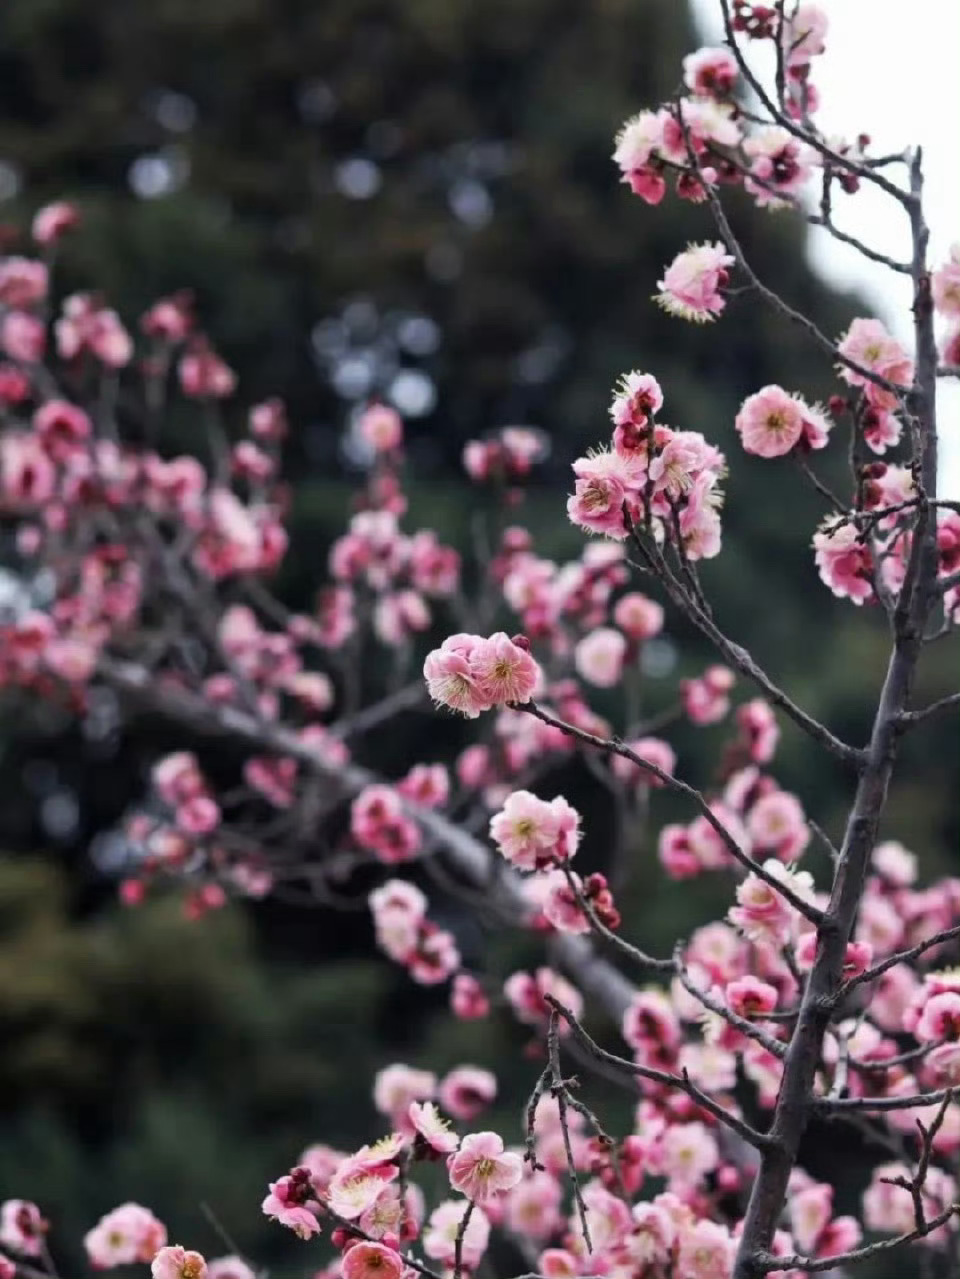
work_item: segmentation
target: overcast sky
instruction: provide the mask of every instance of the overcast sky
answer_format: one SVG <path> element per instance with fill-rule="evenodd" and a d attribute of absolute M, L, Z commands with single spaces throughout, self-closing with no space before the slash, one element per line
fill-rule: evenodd
<path fill-rule="evenodd" d="M 960 242 L 960 0 L 819 0 L 831 19 L 826 53 L 814 62 L 814 80 L 821 92 L 822 107 L 816 119 L 824 130 L 851 138 L 864 131 L 871 136 L 878 153 L 897 151 L 918 142 L 924 148 L 927 215 L 931 230 L 931 261 L 935 265 L 947 257 L 951 243 Z M 876 312 L 900 337 L 910 338 L 909 281 L 882 267 L 876 266 L 817 228 L 811 237 L 810 256 L 815 269 L 839 284 L 858 286 L 874 305 Z M 859 237 L 892 257 L 909 258 L 909 240 L 904 213 L 895 202 L 871 190 L 847 199 L 848 219 L 836 218 L 840 228 L 855 229 Z M 960 497 L 960 386 L 954 384 L 941 388 L 939 411 L 942 461 L 941 487 L 945 496 Z M 721 44 L 720 0 L 692 0 L 709 42 Z"/>

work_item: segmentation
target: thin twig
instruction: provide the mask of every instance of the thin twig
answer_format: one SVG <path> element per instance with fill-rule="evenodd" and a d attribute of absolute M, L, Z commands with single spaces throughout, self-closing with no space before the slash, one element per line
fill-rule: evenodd
<path fill-rule="evenodd" d="M 523 711 L 589 745 L 608 753 L 619 755 L 653 774 L 667 787 L 691 799 L 720 838 L 729 852 L 748 872 L 756 875 L 776 891 L 810 922 L 817 925 L 822 917 L 822 912 L 797 894 L 786 884 L 772 875 L 741 848 L 729 830 L 718 818 L 703 795 L 693 787 L 666 772 L 651 762 L 642 758 L 617 738 L 606 739 L 569 724 L 544 710 L 534 701 L 514 705 L 514 709 Z"/>

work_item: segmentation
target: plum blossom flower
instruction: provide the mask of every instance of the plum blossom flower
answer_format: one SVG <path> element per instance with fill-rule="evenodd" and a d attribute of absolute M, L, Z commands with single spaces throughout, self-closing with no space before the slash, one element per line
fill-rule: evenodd
<path fill-rule="evenodd" d="M 783 27 L 783 42 L 788 68 L 808 64 L 812 58 L 824 53 L 826 46 L 826 36 L 829 24 L 828 15 L 820 5 L 809 3 L 801 3 Z"/>
<path fill-rule="evenodd" d="M 339 1216 L 347 1220 L 356 1220 L 372 1207 L 388 1184 L 398 1176 L 398 1167 L 394 1164 L 379 1164 L 371 1168 L 355 1168 L 353 1160 L 348 1159 L 332 1178 L 327 1190 L 327 1201 L 331 1210 Z"/>
<path fill-rule="evenodd" d="M 852 522 L 837 526 L 836 517 L 828 517 L 813 538 L 816 565 L 821 579 L 838 598 L 847 598 L 857 606 L 873 598 L 872 574 L 873 557 L 868 545 L 859 538 L 858 531 Z"/>
<path fill-rule="evenodd" d="M 437 1154 L 449 1154 L 456 1150 L 460 1140 L 447 1122 L 442 1116 L 434 1102 L 426 1102 L 412 1101 L 408 1109 L 409 1122 L 417 1135 L 425 1146 Z"/>
<path fill-rule="evenodd" d="M 760 127 L 744 141 L 744 150 L 750 161 L 750 174 L 745 181 L 746 188 L 754 197 L 758 206 L 774 209 L 789 203 L 802 189 L 814 171 L 812 150 L 796 139 L 785 129 L 778 126 Z"/>
<path fill-rule="evenodd" d="M 507 1194 L 505 1220 L 508 1228 L 519 1236 L 544 1242 L 556 1233 L 561 1224 L 560 1209 L 562 1194 L 561 1188 L 556 1179 L 545 1171 L 539 1170 L 528 1174 Z"/>
<path fill-rule="evenodd" d="M 428 655 L 423 669 L 429 693 L 435 702 L 472 718 L 496 705 L 511 702 L 525 703 L 529 700 L 540 679 L 539 668 L 526 647 L 499 631 L 488 639 L 462 633 L 447 638 L 439 648 Z"/>
<path fill-rule="evenodd" d="M 610 415 L 616 427 L 630 426 L 639 430 L 647 426 L 650 420 L 663 405 L 663 393 L 660 384 L 653 375 L 634 370 L 624 375 L 618 384 L 610 408 Z"/>
<path fill-rule="evenodd" d="M 344 1279 L 399 1279 L 404 1270 L 404 1262 L 397 1251 L 380 1242 L 358 1240 L 347 1249 L 342 1256 L 340 1264 L 340 1272 Z"/>
<path fill-rule="evenodd" d="M 464 1215 L 470 1205 L 462 1200 L 448 1200 L 438 1205 L 430 1215 L 423 1237 L 423 1248 L 427 1256 L 451 1267 L 456 1259 L 456 1242 L 462 1228 L 461 1245 L 461 1258 L 466 1268 L 472 1271 L 478 1267 L 488 1245 L 490 1230 L 490 1221 L 481 1209 L 474 1207 L 466 1226 L 462 1229 Z"/>
<path fill-rule="evenodd" d="M 560 932 L 580 934 L 589 932 L 591 927 L 590 921 L 577 899 L 577 892 L 583 893 L 583 884 L 580 877 L 571 872 L 572 886 L 563 870 L 558 869 L 547 874 L 542 881 L 544 893 L 542 904 L 542 911 L 547 920 Z"/>
<path fill-rule="evenodd" d="M 589 456 L 575 460 L 572 468 L 576 477 L 574 494 L 568 498 L 567 511 L 571 522 L 590 532 L 622 540 L 629 536 L 623 509 L 629 494 L 629 484 L 633 477 L 629 465 L 617 452 L 599 451 Z"/>
<path fill-rule="evenodd" d="M 154 1279 L 206 1279 L 207 1265 L 205 1258 L 199 1252 L 184 1249 L 181 1245 L 161 1247 L 151 1262 L 151 1273 Z"/>
<path fill-rule="evenodd" d="M 627 649 L 627 640 L 621 632 L 609 627 L 599 627 L 580 639 L 574 651 L 574 664 L 581 677 L 597 687 L 610 688 L 617 684 L 621 676 Z"/>
<path fill-rule="evenodd" d="M 447 1166 L 451 1185 L 473 1202 L 482 1203 L 516 1186 L 523 1175 L 522 1157 L 513 1152 L 505 1151 L 502 1139 L 492 1131 L 469 1134 L 462 1140 L 459 1151 L 449 1157 Z"/>
<path fill-rule="evenodd" d="M 666 112 L 644 111 L 626 121 L 618 133 L 613 158 L 621 172 L 621 180 L 630 186 L 632 191 L 650 205 L 658 205 L 666 192 L 666 183 L 661 171 L 662 166 L 658 161 L 658 154 L 663 142 L 664 127 L 668 117 Z"/>
<path fill-rule="evenodd" d="M 758 799 L 751 809 L 745 825 L 757 851 L 774 852 L 782 861 L 792 862 L 800 856 L 809 841 L 809 834 L 802 806 L 795 796 L 785 791 L 774 790 Z"/>
<path fill-rule="evenodd" d="M 451 990 L 451 1008 L 455 1016 L 462 1020 L 480 1020 L 486 1018 L 490 1011 L 490 1001 L 479 982 L 469 974 L 459 973 L 454 978 Z M 457 1114 L 448 1104 L 451 1113 Z"/>
<path fill-rule="evenodd" d="M 357 420 L 356 427 L 359 437 L 372 449 L 378 453 L 390 452 L 398 448 L 403 440 L 403 421 L 398 412 L 386 405 L 377 403 L 367 407 Z"/>
<path fill-rule="evenodd" d="M 84 1237 L 84 1246 L 91 1265 L 100 1269 L 140 1262 L 150 1262 L 167 1241 L 166 1229 L 150 1210 L 135 1203 L 124 1203 L 105 1215 Z"/>
<path fill-rule="evenodd" d="M 960 241 L 951 246 L 949 259 L 944 265 L 933 272 L 931 281 L 934 306 L 941 314 L 955 318 L 960 317 Z"/>
<path fill-rule="evenodd" d="M 664 611 L 661 605 L 637 592 L 630 592 L 620 598 L 614 608 L 613 619 L 618 627 L 633 641 L 640 641 L 652 638 L 662 630 L 664 618 Z"/>
<path fill-rule="evenodd" d="M 288 1175 L 269 1185 L 269 1192 L 261 1206 L 264 1214 L 290 1229 L 304 1241 L 320 1231 L 320 1225 L 316 1214 L 319 1208 L 312 1185 L 309 1171 L 305 1168 L 296 1168 Z"/>
<path fill-rule="evenodd" d="M 926 1001 L 914 1033 L 920 1042 L 960 1041 L 960 993 L 953 991 L 946 991 L 935 995 Z"/>
<path fill-rule="evenodd" d="M 453 1068 L 440 1083 L 437 1096 L 441 1104 L 451 1115 L 465 1122 L 473 1121 L 497 1096 L 497 1079 L 489 1070 L 467 1065 Z"/>
<path fill-rule="evenodd" d="M 751 941 L 770 944 L 776 947 L 794 939 L 802 918 L 794 907 L 769 883 L 751 872 L 738 886 L 736 892 L 737 904 L 728 911 L 728 918 Z M 809 872 L 793 870 L 772 858 L 763 863 L 763 870 L 771 877 L 782 882 L 805 901 L 813 905 L 814 889 L 813 880 Z"/>
<path fill-rule="evenodd" d="M 854 319 L 837 347 L 839 354 L 893 384 L 905 387 L 910 385 L 914 372 L 913 359 L 899 341 L 892 336 L 880 320 L 860 317 Z M 897 396 L 845 364 L 839 364 L 838 369 L 839 375 L 848 385 L 862 387 L 866 397 L 875 408 L 889 410 L 897 408 Z"/>
<path fill-rule="evenodd" d="M 727 252 L 723 244 L 717 242 L 691 245 L 674 259 L 659 282 L 656 300 L 669 314 L 697 323 L 710 323 L 724 310 L 726 303 L 721 291 L 729 280 L 729 270 L 735 263 L 734 257 Z"/>
<path fill-rule="evenodd" d="M 545 997 L 549 995 L 567 1008 L 575 1018 L 579 1018 L 583 1009 L 583 998 L 578 990 L 552 969 L 541 966 L 533 975 L 521 971 L 511 975 L 504 983 L 504 993 L 518 1020 L 526 1024 L 540 1026 L 548 1021 L 551 1011 Z M 569 1027 L 563 1018 L 560 1023 L 560 1034 L 569 1034 Z"/>
<path fill-rule="evenodd" d="M 661 739 L 652 737 L 629 740 L 625 745 L 642 760 L 648 761 L 667 774 L 673 774 L 676 764 L 676 754 L 670 745 Z M 624 782 L 656 788 L 662 788 L 665 784 L 658 776 L 626 757 L 618 754 L 612 757 L 611 766 L 613 773 Z"/>
<path fill-rule="evenodd" d="M 804 430 L 804 407 L 799 399 L 776 385 L 768 385 L 744 401 L 735 421 L 745 451 L 764 458 L 770 458 L 786 454 L 798 443 Z"/>
<path fill-rule="evenodd" d="M 380 1070 L 375 1077 L 373 1099 L 377 1111 L 395 1121 L 399 1116 L 406 1115 L 412 1102 L 428 1100 L 434 1096 L 437 1086 L 437 1076 L 432 1072 L 397 1063 Z"/>
<path fill-rule="evenodd" d="M 527 791 L 515 791 L 508 796 L 501 809 L 490 820 L 490 836 L 506 860 L 519 870 L 537 870 L 558 860 L 567 861 L 575 854 L 580 836 L 580 816 L 561 795 L 548 802 Z"/>
<path fill-rule="evenodd" d="M 735 1248 L 734 1242 L 726 1227 L 705 1218 L 680 1229 L 678 1243 L 676 1273 L 686 1279 L 728 1279 L 732 1271 Z"/>
<path fill-rule="evenodd" d="M 0 1208 L 0 1242 L 4 1247 L 28 1257 L 41 1256 L 47 1224 L 36 1204 L 22 1199 L 11 1199 L 5 1201 Z"/>
<path fill-rule="evenodd" d="M 0 259 L 0 302 L 12 309 L 29 308 L 42 301 L 46 297 L 48 286 L 48 269 L 42 261 L 15 256 Z"/>
<path fill-rule="evenodd" d="M 727 984 L 725 992 L 726 1000 L 731 1010 L 739 1016 L 746 1018 L 760 1018 L 776 1009 L 779 999 L 778 991 L 776 987 L 751 975 L 747 975 Z"/>
<path fill-rule="evenodd" d="M 688 89 L 699 96 L 711 97 L 716 96 L 722 97 L 731 93 L 739 74 L 739 68 L 732 52 L 725 48 L 702 48 L 684 57 L 683 62 L 684 82 Z"/>
<path fill-rule="evenodd" d="M 472 655 L 471 664 L 483 696 L 493 705 L 512 703 L 523 704 L 531 698 L 540 678 L 539 668 L 529 651 L 529 645 L 523 637 L 510 638 L 503 632 L 497 632 L 477 645 Z"/>
<path fill-rule="evenodd" d="M 712 724 L 722 719 L 730 708 L 729 693 L 735 682 L 735 676 L 728 668 L 721 666 L 710 666 L 700 678 L 681 681 L 680 690 L 685 712 L 693 723 L 700 725 Z"/>

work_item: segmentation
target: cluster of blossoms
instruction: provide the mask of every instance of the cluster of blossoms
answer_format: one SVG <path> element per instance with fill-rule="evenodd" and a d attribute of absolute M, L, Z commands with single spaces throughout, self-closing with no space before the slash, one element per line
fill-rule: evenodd
<path fill-rule="evenodd" d="M 812 180 L 821 161 L 819 152 L 779 124 L 751 123 L 749 115 L 740 111 L 735 94 L 741 77 L 737 57 L 729 48 L 704 48 L 684 58 L 684 84 L 688 95 L 669 107 L 644 111 L 627 121 L 618 135 L 614 157 L 625 183 L 648 204 L 658 204 L 665 197 L 668 175 L 675 174 L 678 197 L 698 203 L 705 199 L 705 187 L 720 183 L 742 186 L 760 207 L 775 208 L 794 203 Z M 818 5 L 802 4 L 781 23 L 773 7 L 736 3 L 734 27 L 754 40 L 776 42 L 778 35 L 783 47 L 785 108 L 793 118 L 806 120 L 817 109 L 818 95 L 810 79 L 811 61 L 824 52 L 828 17 Z M 707 318 L 714 308 L 694 305 L 697 320 Z M 700 268 L 706 274 L 717 268 L 707 253 Z M 681 293 L 690 278 L 687 270 L 677 275 Z M 841 143 L 845 151 L 862 153 L 862 139 L 852 147 Z M 842 183 L 846 190 L 856 190 L 855 183 L 844 173 Z M 660 286 L 670 296 L 673 292 L 669 282 Z M 675 313 L 685 315 L 682 298 Z M 696 261 L 690 261 L 689 272 L 697 271 Z"/>
<path fill-rule="evenodd" d="M 673 544 L 686 559 L 693 561 L 715 557 L 720 551 L 720 483 L 726 471 L 724 456 L 698 432 L 671 429 L 654 421 L 664 402 L 661 387 L 652 375 L 635 371 L 624 376 L 609 408 L 614 427 L 611 446 L 574 462 L 575 490 L 566 507 L 572 522 L 587 531 L 624 541 L 636 525 Z"/>
<path fill-rule="evenodd" d="M 415 981 L 427 985 L 441 983 L 459 970 L 460 956 L 453 936 L 427 919 L 427 900 L 423 893 L 405 880 L 389 880 L 370 894 L 369 902 L 374 921 L 377 943 L 385 954 L 406 968 Z"/>
<path fill-rule="evenodd" d="M 88 1261 L 95 1271 L 136 1264 L 150 1264 L 152 1279 L 255 1279 L 254 1270 L 239 1256 L 225 1256 L 208 1260 L 198 1252 L 167 1243 L 167 1228 L 149 1209 L 135 1202 L 127 1202 L 108 1212 L 85 1235 L 83 1243 Z M 22 1263 L 26 1273 L 36 1273 L 36 1262 L 49 1267 L 45 1238 L 48 1226 L 35 1203 L 12 1198 L 0 1205 L 0 1245 L 17 1255 L 19 1262 L 0 1254 L 0 1274 L 5 1279 L 13 1279 Z"/>
<path fill-rule="evenodd" d="M 528 476 L 535 464 L 543 460 L 547 453 L 547 442 L 542 433 L 530 427 L 505 427 L 487 439 L 469 441 L 463 450 L 463 467 L 472 480 L 478 483 L 498 482 L 514 485 Z M 510 496 L 510 501 L 515 502 L 521 494 L 515 490 Z"/>
<path fill-rule="evenodd" d="M 428 655 L 423 669 L 429 693 L 436 703 L 457 711 L 469 718 L 476 718 L 481 712 L 512 703 L 523 704 L 530 700 L 541 681 L 540 669 L 530 652 L 530 643 L 523 634 L 510 638 L 503 631 L 486 638 L 468 634 L 458 634 L 448 637 L 439 648 Z"/>

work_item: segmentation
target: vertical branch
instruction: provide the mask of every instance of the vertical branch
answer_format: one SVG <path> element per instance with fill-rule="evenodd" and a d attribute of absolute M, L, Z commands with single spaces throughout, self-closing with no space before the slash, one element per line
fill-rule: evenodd
<path fill-rule="evenodd" d="M 845 952 L 856 918 L 896 756 L 900 718 L 907 705 L 925 630 L 935 595 L 937 561 L 936 526 L 929 503 L 936 498 L 937 443 L 936 434 L 936 351 L 929 275 L 926 264 L 928 233 L 922 210 L 922 168 L 919 150 L 911 165 L 910 215 L 912 236 L 913 311 L 916 354 L 915 381 L 908 395 L 920 499 L 907 574 L 894 617 L 894 643 L 852 809 L 849 816 L 827 910 L 817 929 L 817 949 L 786 1058 L 784 1072 L 770 1133 L 770 1147 L 762 1152 L 760 1171 L 751 1193 L 733 1279 L 757 1279 L 770 1268 L 765 1262 L 787 1195 L 788 1181 L 814 1105 L 814 1082 L 827 1026 L 842 986 Z"/>

